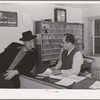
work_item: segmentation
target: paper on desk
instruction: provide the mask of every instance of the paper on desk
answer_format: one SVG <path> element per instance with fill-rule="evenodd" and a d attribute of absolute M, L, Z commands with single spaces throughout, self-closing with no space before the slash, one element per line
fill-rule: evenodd
<path fill-rule="evenodd" d="M 87 77 L 75 76 L 77 75 L 73 75 L 69 77 L 74 80 L 76 82 L 78 82 L 83 80 Z"/>
<path fill-rule="evenodd" d="M 76 83 L 77 82 L 84 80 L 86 77 L 77 76 L 75 75 L 69 76 L 66 74 L 62 74 L 58 75 L 50 75 L 50 78 L 58 79 L 67 78 L 73 79 Z"/>
<path fill-rule="evenodd" d="M 65 77 L 69 77 L 68 76 L 67 74 L 63 74 L 55 75 L 51 74 L 53 75 L 50 75 L 50 78 L 59 79 L 61 79 Z"/>
<path fill-rule="evenodd" d="M 61 79 L 64 78 L 60 75 L 50 75 L 50 78 L 57 79 Z"/>
<path fill-rule="evenodd" d="M 69 78 L 62 78 L 61 80 L 55 83 L 56 84 L 66 86 L 68 86 L 74 83 L 75 81 L 73 79 Z"/>
<path fill-rule="evenodd" d="M 96 81 L 96 82 L 92 84 L 89 88 L 96 89 L 100 89 L 100 81 Z"/>
<path fill-rule="evenodd" d="M 47 77 L 51 75 L 52 74 L 52 70 L 48 68 L 46 68 L 48 69 L 44 72 L 40 74 L 36 74 L 43 77 Z"/>

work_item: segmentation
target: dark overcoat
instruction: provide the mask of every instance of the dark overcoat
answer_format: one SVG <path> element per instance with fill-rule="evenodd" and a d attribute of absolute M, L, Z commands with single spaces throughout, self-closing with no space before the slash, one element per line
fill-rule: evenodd
<path fill-rule="evenodd" d="M 23 45 L 15 42 L 14 42 L 12 43 L 6 48 L 5 47 L 4 53 L 3 51 L 0 55 L 0 74 L 1 74 L 7 70 L 16 56 L 20 50 L 19 47 Z M 18 70 L 19 74 L 24 74 L 24 75 L 29 73 L 33 68 L 37 61 L 37 51 L 34 49 L 31 50 L 33 51 L 28 51 L 26 54 L 18 64 L 16 65 L 14 69 L 17 70 Z M 15 88 L 19 88 L 20 86 L 20 84 L 19 75 L 16 75 L 12 78 Z"/>

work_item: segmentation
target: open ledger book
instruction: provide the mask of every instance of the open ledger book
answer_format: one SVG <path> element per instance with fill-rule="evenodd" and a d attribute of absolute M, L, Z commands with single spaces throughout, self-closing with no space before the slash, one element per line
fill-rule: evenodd
<path fill-rule="evenodd" d="M 64 86 L 68 86 L 74 83 L 74 82 L 78 82 L 83 80 L 84 79 L 86 78 L 84 77 L 82 77 L 74 75 L 69 76 L 66 74 L 53 75 L 52 72 L 52 70 L 48 68 L 46 68 L 48 69 L 44 72 L 40 74 L 38 74 L 38 76 L 45 77 L 49 77 L 55 79 L 59 79 L 61 80 L 55 83 L 56 84 L 63 85 Z"/>
<path fill-rule="evenodd" d="M 67 77 L 69 76 L 65 77 L 64 77 L 59 81 L 54 84 L 56 84 L 66 86 L 68 86 L 74 83 L 74 82 L 78 82 L 83 80 L 84 79 L 86 78 L 84 77 L 82 77 L 73 75 L 71 76 Z"/>

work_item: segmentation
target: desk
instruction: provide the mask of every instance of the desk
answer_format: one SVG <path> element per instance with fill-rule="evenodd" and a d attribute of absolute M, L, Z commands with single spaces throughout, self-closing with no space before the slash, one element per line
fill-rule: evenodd
<path fill-rule="evenodd" d="M 24 88 L 33 89 L 64 89 L 64 87 L 55 85 L 55 84 L 47 82 L 46 81 L 33 78 L 27 76 L 21 75 L 20 78 L 20 84 L 21 84 L 20 88 Z M 51 82 L 52 82 L 52 81 L 51 80 Z"/>
<path fill-rule="evenodd" d="M 69 89 L 89 89 L 89 85 L 90 87 L 95 81 L 96 83 L 96 79 L 88 78 L 85 79 L 79 82 L 72 84 L 74 85 L 69 86 Z"/>
<path fill-rule="evenodd" d="M 77 83 L 73 83 L 72 85 L 68 86 L 64 86 L 53 84 L 58 81 L 60 81 L 56 79 L 52 79 L 48 77 L 41 79 L 36 79 L 36 78 L 32 76 L 28 76 L 27 74 L 27 76 L 23 75 L 20 76 L 21 88 L 37 89 L 89 89 L 89 86 L 93 84 L 96 80 L 97 79 L 87 78 Z"/>

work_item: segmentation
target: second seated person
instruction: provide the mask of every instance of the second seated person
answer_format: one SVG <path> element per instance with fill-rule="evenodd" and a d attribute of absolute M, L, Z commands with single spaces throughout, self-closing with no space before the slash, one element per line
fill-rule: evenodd
<path fill-rule="evenodd" d="M 59 61 L 58 62 L 56 66 L 52 68 L 51 69 L 53 74 L 55 75 L 63 73 L 63 74 L 67 74 L 68 76 L 73 75 L 78 75 L 79 74 L 81 69 L 81 65 L 83 64 L 83 57 L 81 53 L 75 46 L 75 39 L 74 35 L 73 35 L 69 33 L 65 34 L 64 34 L 62 38 L 62 43 L 61 44 L 62 48 Z"/>

